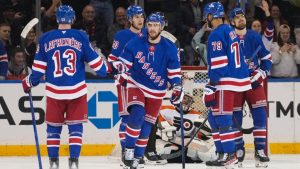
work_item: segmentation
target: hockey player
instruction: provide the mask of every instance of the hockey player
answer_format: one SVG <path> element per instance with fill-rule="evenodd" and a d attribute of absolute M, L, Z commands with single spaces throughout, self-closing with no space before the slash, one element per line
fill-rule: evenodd
<path fill-rule="evenodd" d="M 75 11 L 69 6 L 63 5 L 58 8 L 56 13 L 57 23 L 59 24 L 58 29 L 46 33 L 40 38 L 34 61 L 32 68 L 32 73 L 22 80 L 24 92 L 29 93 L 31 88 L 38 85 L 42 76 L 45 74 L 46 88 L 46 113 L 47 133 L 47 148 L 50 161 L 50 169 L 55 169 L 59 168 L 59 155 L 60 137 L 63 124 L 68 125 L 69 133 L 69 147 L 70 151 L 69 166 L 70 169 L 78 169 L 78 159 L 80 155 L 82 140 L 83 127 L 82 123 L 87 121 L 87 86 L 85 82 L 85 75 L 84 62 L 87 62 L 99 76 L 106 76 L 107 73 L 118 73 L 117 67 L 121 71 L 123 65 L 120 61 L 109 63 L 105 63 L 92 48 L 89 42 L 87 34 L 81 31 L 70 29 L 75 19 Z"/>
<path fill-rule="evenodd" d="M 224 8 L 220 2 L 214 2 L 207 4 L 204 8 L 204 18 L 208 24 L 213 30 L 209 36 L 207 49 L 208 55 L 208 63 L 209 67 L 208 72 L 209 83 L 204 87 L 203 97 L 205 105 L 210 108 L 208 118 L 212 131 L 217 153 L 218 153 L 218 160 L 205 162 L 207 166 L 224 166 L 227 168 L 232 168 L 237 161 L 235 153 L 235 141 L 234 143 L 235 134 L 232 128 L 232 116 L 235 96 L 239 93 L 250 89 L 251 87 L 250 79 L 248 75 L 248 68 L 241 50 L 240 49 L 237 37 L 231 26 L 223 23 L 224 17 Z"/>
<path fill-rule="evenodd" d="M 5 80 L 7 74 L 8 68 L 8 59 L 6 51 L 4 46 L 1 40 L 0 42 L 0 80 Z"/>
<path fill-rule="evenodd" d="M 240 8 L 235 8 L 230 13 L 230 17 L 231 24 L 234 28 L 240 42 L 240 45 L 246 57 L 247 62 L 249 67 L 249 75 L 251 79 L 251 83 L 252 89 L 242 93 L 238 93 L 238 97 L 235 97 L 235 101 L 234 116 L 235 123 L 233 125 L 234 130 L 237 132 L 236 138 L 236 142 L 237 156 L 240 163 L 243 161 L 245 153 L 243 137 L 241 132 L 237 130 L 237 125 L 242 125 L 243 115 L 242 109 L 246 100 L 251 110 L 253 120 L 254 128 L 253 132 L 255 149 L 255 154 L 256 166 L 262 166 L 266 167 L 269 160 L 268 156 L 264 152 L 266 144 L 266 109 L 267 103 L 265 94 L 264 89 L 262 86 L 262 82 L 266 77 L 266 73 L 271 69 L 272 63 L 272 58 L 270 53 L 265 47 L 263 43 L 260 35 L 256 32 L 252 30 L 246 29 L 246 20 L 244 11 Z M 256 55 L 252 56 L 256 49 L 261 47 L 261 48 Z"/>
<path fill-rule="evenodd" d="M 139 6 L 129 6 L 127 10 L 127 17 L 130 23 L 130 28 L 118 31 L 115 36 L 114 39 L 112 46 L 112 51 L 108 58 L 109 63 L 110 62 L 119 60 L 119 56 L 120 56 L 125 46 L 129 40 L 137 36 L 142 36 L 147 32 L 143 29 L 144 23 L 144 15 L 145 17 L 144 10 Z M 126 126 L 128 119 L 128 113 L 126 109 L 127 105 L 127 98 L 126 94 L 127 92 L 126 88 L 127 78 L 127 74 L 123 73 L 125 74 L 116 75 L 115 77 L 117 86 L 118 98 L 118 106 L 119 116 L 121 117 L 121 121 L 119 129 L 119 137 L 122 149 L 122 153 L 123 152 L 126 132 Z"/>
<path fill-rule="evenodd" d="M 179 105 L 173 106 L 162 106 L 159 114 L 158 121 L 159 130 L 158 130 L 157 134 L 165 143 L 164 149 L 160 152 L 165 155 L 171 155 L 177 151 L 181 150 L 180 115 L 180 110 Z M 186 162 L 201 162 L 216 159 L 215 154 L 215 150 L 210 127 L 205 124 L 204 125 L 196 136 L 191 143 L 187 149 Z M 183 116 L 184 122 L 184 133 L 185 143 L 187 143 L 191 138 L 203 122 L 207 114 L 205 113 L 195 111 L 190 107 L 194 102 L 192 96 L 187 93 L 185 93 L 182 103 Z M 168 159 L 169 163 L 177 162 L 181 162 L 181 157 L 174 158 Z"/>
<path fill-rule="evenodd" d="M 144 155 L 145 164 L 156 165 L 163 165 L 167 163 L 167 160 L 162 158 L 158 153 L 157 155 L 156 146 L 156 139 L 157 125 L 158 121 L 156 121 L 156 122 L 152 128 L 149 138 L 148 143 L 145 150 L 145 157 Z M 164 30 L 159 34 L 163 37 L 169 40 L 176 45 L 176 47 L 179 51 L 180 45 L 179 47 L 179 42 L 174 35 L 173 35 L 167 31 Z M 155 13 L 161 16 L 162 16 L 165 22 L 166 24 L 167 22 L 167 21 L 162 12 L 157 12 Z"/>
<path fill-rule="evenodd" d="M 168 81 L 173 89 L 171 102 L 174 104 L 179 104 L 183 97 L 183 90 L 180 84 L 180 79 L 181 77 L 179 59 L 177 55 L 177 50 L 174 44 L 160 35 L 161 32 L 165 23 L 162 17 L 157 14 L 151 14 L 147 19 L 146 23 L 148 34 L 147 36 L 137 37 L 129 41 L 119 59 L 124 62 L 129 70 L 130 74 L 127 84 L 128 94 L 128 105 L 127 109 L 130 114 L 126 128 L 126 133 L 124 157 L 124 164 L 134 169 L 138 167 L 139 161 L 144 154 L 145 147 L 146 147 L 151 129 L 156 120 L 162 101 L 162 99 L 165 95 Z"/>

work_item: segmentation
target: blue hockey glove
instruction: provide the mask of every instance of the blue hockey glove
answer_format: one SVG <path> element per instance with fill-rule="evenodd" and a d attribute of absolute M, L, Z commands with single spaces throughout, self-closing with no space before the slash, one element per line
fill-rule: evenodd
<path fill-rule="evenodd" d="M 203 90 L 203 102 L 204 102 L 206 107 L 211 107 L 215 106 L 217 102 L 216 103 L 216 98 L 215 94 L 216 92 L 216 88 L 215 86 L 210 84 L 206 84 L 204 89 Z"/>
<path fill-rule="evenodd" d="M 181 103 L 183 99 L 184 94 L 184 90 L 182 86 L 178 85 L 174 85 L 173 90 L 172 88 L 172 93 L 171 100 L 170 100 L 173 105 L 177 105 Z"/>

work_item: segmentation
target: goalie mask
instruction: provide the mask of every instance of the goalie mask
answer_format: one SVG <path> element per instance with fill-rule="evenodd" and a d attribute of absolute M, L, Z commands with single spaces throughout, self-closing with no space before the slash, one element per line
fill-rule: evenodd
<path fill-rule="evenodd" d="M 184 114 L 188 113 L 191 109 L 191 105 L 194 103 L 194 99 L 193 98 L 190 94 L 186 93 L 185 94 L 182 101 L 182 109 Z M 179 108 L 180 105 L 177 105 L 176 108 L 178 110 L 180 110 L 180 106 Z"/>

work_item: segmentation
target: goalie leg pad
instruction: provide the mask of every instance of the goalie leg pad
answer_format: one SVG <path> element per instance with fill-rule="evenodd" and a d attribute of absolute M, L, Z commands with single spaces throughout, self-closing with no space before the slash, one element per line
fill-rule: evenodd
<path fill-rule="evenodd" d="M 260 107 L 258 108 L 254 108 L 253 107 L 252 112 L 254 127 L 253 134 L 254 138 L 254 142 L 255 148 L 256 150 L 260 150 L 265 149 L 266 143 L 266 112 L 264 107 Z"/>
<path fill-rule="evenodd" d="M 82 123 L 78 123 L 80 124 L 76 124 L 68 125 L 69 133 L 69 144 L 70 154 L 70 158 L 79 158 L 81 150 L 82 142 L 82 137 L 83 127 Z"/>
<path fill-rule="evenodd" d="M 60 135 L 62 130 L 62 126 L 54 126 L 47 124 L 47 146 L 48 154 L 49 158 L 58 158 L 59 156 L 58 151 L 59 153 L 60 141 Z"/>

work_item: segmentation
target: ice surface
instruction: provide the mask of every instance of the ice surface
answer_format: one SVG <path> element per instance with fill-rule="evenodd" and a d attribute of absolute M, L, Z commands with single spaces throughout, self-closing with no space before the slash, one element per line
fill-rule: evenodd
<path fill-rule="evenodd" d="M 80 159 L 79 169 L 121 169 L 119 160 L 117 157 L 99 156 L 82 156 Z M 37 157 L 0 157 L 0 169 L 39 169 L 38 164 Z M 273 155 L 269 158 L 271 159 L 268 169 L 300 169 L 300 155 Z M 145 165 L 144 169 L 180 169 L 182 168 L 181 164 L 168 164 L 164 165 L 157 165 L 155 166 Z M 186 169 L 206 169 L 206 166 L 203 164 L 186 164 Z M 60 157 L 60 169 L 68 169 L 68 157 Z M 244 164 L 244 169 L 256 169 L 254 166 L 254 161 L 246 160 Z M 49 165 L 48 158 L 43 156 L 42 161 L 43 165 L 43 169 L 48 169 Z"/>

